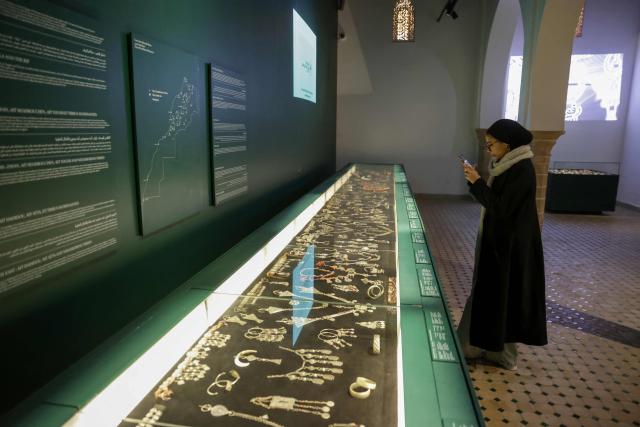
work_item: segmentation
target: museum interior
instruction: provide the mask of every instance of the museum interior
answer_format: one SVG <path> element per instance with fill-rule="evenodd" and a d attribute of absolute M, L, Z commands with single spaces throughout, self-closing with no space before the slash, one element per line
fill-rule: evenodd
<path fill-rule="evenodd" d="M 0 362 L 3 388 L 0 421 L 2 426 L 243 427 L 341 427 L 618 426 L 640 426 L 640 0 L 619 0 L 0 0 Z M 525 136 L 523 141 L 497 128 L 499 119 Z M 533 226 L 526 229 L 519 215 L 526 210 Z M 535 258 L 536 271 L 521 264 Z M 525 190 L 521 170 L 530 178 Z"/>

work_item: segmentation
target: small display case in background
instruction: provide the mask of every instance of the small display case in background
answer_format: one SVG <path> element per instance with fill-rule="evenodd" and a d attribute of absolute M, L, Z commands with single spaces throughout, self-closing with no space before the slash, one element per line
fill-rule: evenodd
<path fill-rule="evenodd" d="M 619 163 L 591 162 L 554 162 L 548 173 L 548 178 L 546 200 L 546 210 L 560 212 L 571 212 L 600 213 L 604 211 L 614 211 L 616 202 L 619 177 Z"/>

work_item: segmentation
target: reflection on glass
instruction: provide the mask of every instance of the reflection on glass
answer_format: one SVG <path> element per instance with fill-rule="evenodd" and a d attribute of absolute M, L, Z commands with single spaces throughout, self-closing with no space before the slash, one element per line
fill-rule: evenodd
<path fill-rule="evenodd" d="M 293 317 L 296 318 L 306 319 L 313 305 L 314 275 L 314 245 L 310 245 L 307 249 L 303 258 L 293 271 L 293 302 L 294 306 Z M 292 345 L 294 347 L 304 325 L 297 322 L 293 324 Z"/>

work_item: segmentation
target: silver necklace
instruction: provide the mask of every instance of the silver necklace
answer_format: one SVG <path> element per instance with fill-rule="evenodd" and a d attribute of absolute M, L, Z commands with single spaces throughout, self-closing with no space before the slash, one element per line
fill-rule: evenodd
<path fill-rule="evenodd" d="M 295 412 L 302 412 L 317 415 L 324 419 L 330 418 L 330 411 L 335 405 L 333 401 L 324 401 L 300 400 L 292 397 L 276 396 L 266 396 L 262 397 L 255 397 L 250 400 L 253 404 L 269 409 L 280 409 Z"/>
<path fill-rule="evenodd" d="M 318 367 L 326 368 L 327 366 L 334 367 L 341 367 L 343 363 L 338 356 L 332 354 L 332 350 L 316 349 L 299 349 L 295 350 L 285 347 L 279 346 L 279 348 L 297 355 L 301 360 L 302 364 L 298 369 L 284 374 L 276 374 L 267 376 L 267 378 L 286 378 L 292 381 L 301 381 L 310 382 L 314 384 L 321 385 L 326 381 L 330 381 L 335 379 L 334 373 L 338 373 L 337 369 L 330 374 L 323 371 L 318 372 Z M 339 373 L 343 373 L 341 368 Z"/>
<path fill-rule="evenodd" d="M 214 417 L 218 417 L 225 416 L 242 418 L 266 425 L 272 427 L 284 427 L 284 426 L 275 422 L 269 420 L 267 414 L 260 416 L 256 416 L 239 412 L 229 410 L 223 405 L 217 405 L 213 406 L 209 404 L 199 405 L 202 412 L 208 412 Z"/>

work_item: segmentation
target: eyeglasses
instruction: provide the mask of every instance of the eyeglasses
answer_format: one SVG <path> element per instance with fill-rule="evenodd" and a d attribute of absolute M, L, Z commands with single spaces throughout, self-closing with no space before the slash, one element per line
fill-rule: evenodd
<path fill-rule="evenodd" d="M 488 150 L 489 149 L 494 145 L 495 145 L 495 142 L 485 142 L 485 146 Z"/>

